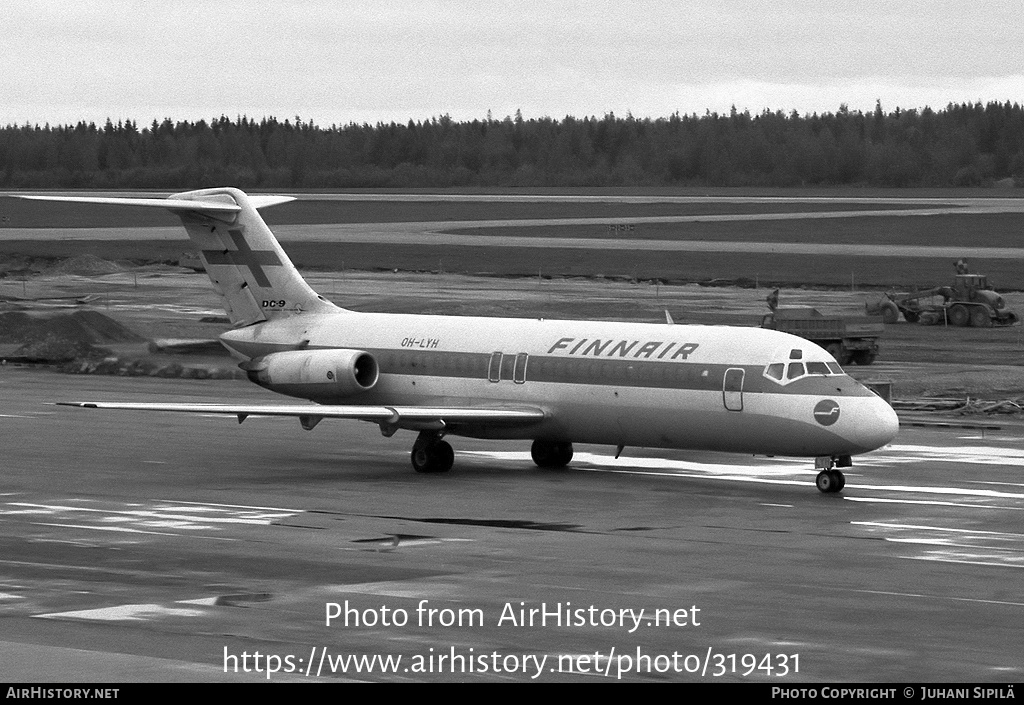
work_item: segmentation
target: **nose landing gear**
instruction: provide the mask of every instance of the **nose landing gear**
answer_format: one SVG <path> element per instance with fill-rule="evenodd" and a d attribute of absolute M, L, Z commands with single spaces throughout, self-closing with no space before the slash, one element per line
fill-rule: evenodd
<path fill-rule="evenodd" d="M 845 476 L 839 467 L 849 467 L 853 465 L 850 456 L 839 456 L 833 457 L 825 456 L 817 458 L 815 464 L 816 468 L 822 468 L 815 480 L 816 487 L 823 493 L 838 493 L 844 488 L 846 483 Z"/>

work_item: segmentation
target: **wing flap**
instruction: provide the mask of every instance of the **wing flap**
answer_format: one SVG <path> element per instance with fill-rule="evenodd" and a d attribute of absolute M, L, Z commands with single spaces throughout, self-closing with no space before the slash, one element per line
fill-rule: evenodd
<path fill-rule="evenodd" d="M 361 420 L 397 426 L 407 422 L 415 423 L 434 422 L 512 425 L 537 423 L 547 416 L 542 408 L 525 406 L 511 407 L 436 406 L 313 405 L 307 404 L 285 405 L 273 405 L 122 402 L 105 402 L 80 401 L 76 402 L 57 402 L 58 405 L 85 408 L 137 411 L 156 411 L 231 415 L 239 417 L 240 421 L 249 416 L 279 416 L 311 419 L 324 418 Z"/>

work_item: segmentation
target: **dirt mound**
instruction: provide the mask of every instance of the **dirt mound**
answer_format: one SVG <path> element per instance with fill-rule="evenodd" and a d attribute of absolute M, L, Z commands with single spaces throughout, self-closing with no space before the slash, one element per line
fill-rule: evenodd
<path fill-rule="evenodd" d="M 122 272 L 126 269 L 123 265 L 89 254 L 84 254 L 60 261 L 47 269 L 47 274 L 67 274 L 85 276 L 95 276 Z"/>
<path fill-rule="evenodd" d="M 80 360 L 103 359 L 113 354 L 110 350 L 82 341 L 74 341 L 60 338 L 49 334 L 44 338 L 27 343 L 14 351 L 14 357 L 24 360 L 53 363 Z"/>
<path fill-rule="evenodd" d="M 21 343 L 65 342 L 70 344 L 83 343 L 90 345 L 129 342 L 143 342 L 145 339 L 118 322 L 96 311 L 83 310 L 68 314 L 61 314 L 45 317 L 35 316 L 19 311 L 0 313 L 0 342 Z"/>
<path fill-rule="evenodd" d="M 9 274 L 24 273 L 32 270 L 32 259 L 25 255 L 13 253 L 9 254 L 0 254 L 0 274 L 5 276 Z"/>
<path fill-rule="evenodd" d="M 12 311 L 8 312 L 0 313 L 0 342 L 14 343 L 21 342 L 24 335 L 36 325 L 36 319 L 24 312 L 18 311 Z"/>

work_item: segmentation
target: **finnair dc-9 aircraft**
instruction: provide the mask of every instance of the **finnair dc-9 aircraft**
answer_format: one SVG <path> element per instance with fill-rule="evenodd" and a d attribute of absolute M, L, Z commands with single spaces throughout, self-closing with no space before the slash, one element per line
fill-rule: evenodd
<path fill-rule="evenodd" d="M 809 341 L 777 331 L 743 327 L 364 313 L 338 307 L 313 291 L 299 274 L 257 210 L 293 200 L 289 197 L 248 195 L 231 187 L 178 193 L 165 199 L 41 196 L 23 198 L 165 208 L 180 216 L 234 327 L 219 337 L 253 382 L 275 392 L 315 402 L 283 405 L 89 402 L 65 402 L 90 408 L 235 414 L 240 422 L 249 416 L 292 416 L 308 431 L 324 419 L 356 419 L 376 423 L 385 437 L 404 429 L 418 433 L 410 455 L 416 472 L 448 472 L 455 453 L 445 436 L 532 441 L 532 458 L 542 468 L 561 468 L 571 461 L 574 443 L 637 446 L 814 458 L 820 492 L 840 492 L 853 455 L 872 451 L 891 441 L 898 432 L 898 419 L 890 405 L 848 375 L 828 353 Z"/>

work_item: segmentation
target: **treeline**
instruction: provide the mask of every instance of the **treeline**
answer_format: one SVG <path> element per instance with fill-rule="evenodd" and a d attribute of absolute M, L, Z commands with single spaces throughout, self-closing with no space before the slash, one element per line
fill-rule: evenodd
<path fill-rule="evenodd" d="M 850 111 L 844 106 L 835 113 L 807 115 L 779 112 L 679 115 L 650 120 L 608 115 L 599 118 L 525 119 L 521 116 L 457 122 L 446 116 L 421 122 L 335 125 L 325 129 L 307 121 L 221 117 L 210 122 L 156 122 L 141 128 L 134 121 L 54 127 L 25 125 L 0 128 L 0 185 L 4 188 L 188 188 L 230 184 L 247 188 L 344 188 L 516 186 L 793 186 L 804 185 L 927 186 L 980 186 L 1012 178 L 1024 185 L 1024 109 L 1017 103 L 947 105 L 943 110 Z"/>

